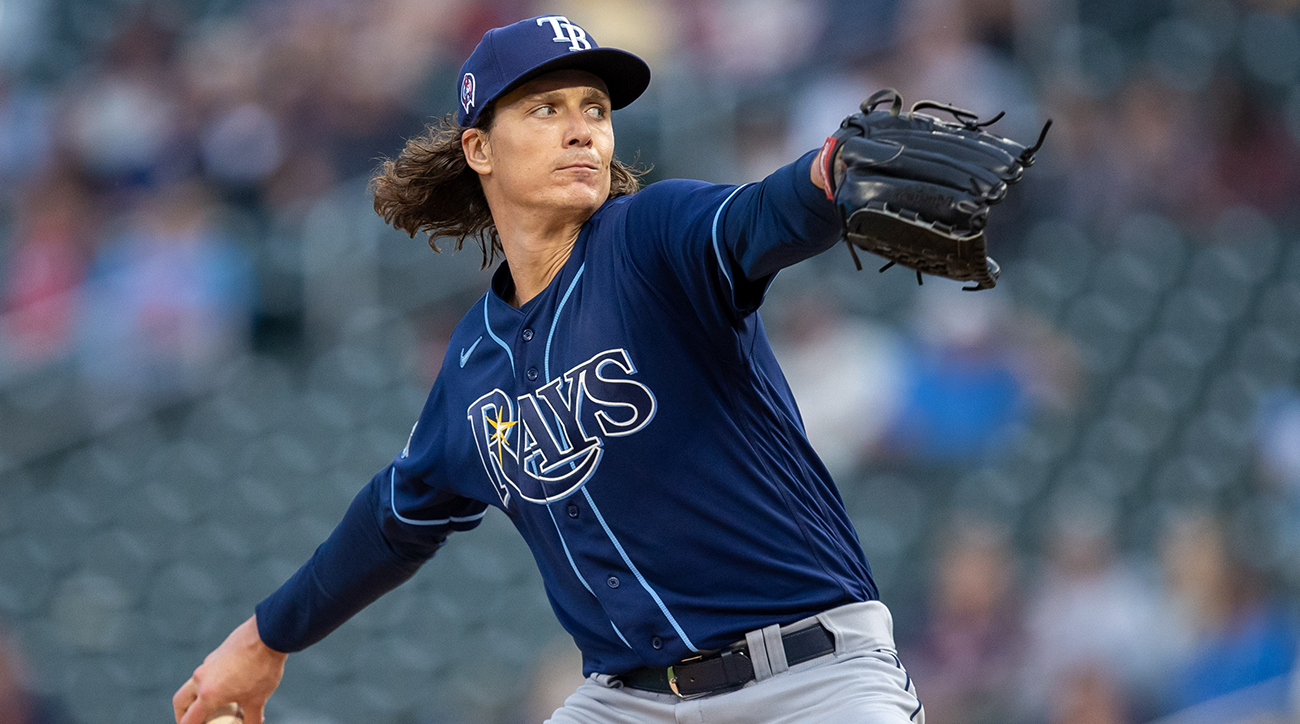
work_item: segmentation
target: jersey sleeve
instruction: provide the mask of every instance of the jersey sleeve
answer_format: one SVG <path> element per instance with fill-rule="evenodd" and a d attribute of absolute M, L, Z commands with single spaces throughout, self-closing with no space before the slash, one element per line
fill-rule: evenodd
<path fill-rule="evenodd" d="M 370 480 L 354 499 L 339 524 L 305 564 L 276 591 L 256 606 L 257 628 L 264 643 L 272 649 L 286 653 L 302 650 L 324 638 L 363 608 L 410 578 L 444 543 L 452 532 L 469 530 L 478 525 L 486 512 L 487 504 L 448 491 L 437 485 L 440 439 L 431 411 L 437 394 L 435 390 L 403 453 Z"/>
<path fill-rule="evenodd" d="M 817 152 L 813 151 L 772 173 L 761 182 L 739 186 L 716 185 L 696 181 L 674 180 L 653 184 L 629 199 L 627 216 L 629 249 L 639 267 L 666 270 L 680 282 L 695 304 L 715 305 L 726 318 L 743 317 L 759 308 L 767 289 L 777 271 L 826 250 L 837 242 L 840 228 L 834 206 L 809 179 L 810 168 Z"/>

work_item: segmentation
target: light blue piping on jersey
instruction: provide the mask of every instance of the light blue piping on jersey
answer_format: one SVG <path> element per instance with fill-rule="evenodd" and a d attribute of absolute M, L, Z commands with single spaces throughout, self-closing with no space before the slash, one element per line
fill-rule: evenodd
<path fill-rule="evenodd" d="M 549 360 L 553 337 L 562 311 L 582 274 L 585 269 L 585 261 L 579 268 L 556 309 L 548 335 L 544 353 L 544 372 L 546 384 L 552 380 L 549 372 Z M 556 414 L 556 427 L 562 439 L 562 443 L 567 447 L 571 447 L 570 443 L 563 425 Z M 576 463 L 570 463 L 571 469 L 576 469 Z"/>
<path fill-rule="evenodd" d="M 734 297 L 735 289 L 729 270 L 730 266 L 723 258 L 719 243 L 718 234 L 718 225 L 722 214 L 727 205 L 732 199 L 736 195 L 750 184 L 745 184 L 735 189 L 722 203 L 719 207 L 712 224 L 712 241 L 715 252 L 723 274 L 726 279 Z"/>
<path fill-rule="evenodd" d="M 554 314 L 545 349 L 544 360 L 544 368 L 545 378 L 547 383 L 551 382 L 551 377 L 549 373 L 549 359 L 553 338 L 560 315 L 563 309 L 585 269 L 585 261 L 577 271 L 570 285 L 561 300 Z"/>
<path fill-rule="evenodd" d="M 512 370 L 512 376 L 514 373 L 513 355 L 509 346 L 491 330 L 488 314 L 488 300 L 492 292 L 485 294 L 483 307 L 484 311 L 484 321 L 487 332 L 490 337 L 507 352 Z"/>
<path fill-rule="evenodd" d="M 567 559 L 576 576 L 586 590 L 595 598 L 595 595 L 588 583 L 578 570 L 575 562 L 568 547 L 554 514 L 551 508 L 550 504 L 544 504 L 556 530 Z M 629 649 L 632 648 L 616 625 L 610 620 L 611 626 L 620 639 Z"/>
<path fill-rule="evenodd" d="M 612 620 L 610 622 L 613 629 L 623 643 L 630 649 L 632 648 L 624 636 Z"/>
<path fill-rule="evenodd" d="M 459 517 L 455 516 L 436 520 L 416 520 L 407 518 L 398 513 L 395 504 L 395 467 L 390 467 L 390 506 L 395 517 L 400 521 L 407 524 L 421 526 L 427 526 L 446 525 L 452 523 L 463 523 L 475 521 L 483 518 L 487 511 L 485 510 L 476 515 Z"/>
<path fill-rule="evenodd" d="M 625 563 L 633 573 L 640 584 L 652 598 L 690 651 L 699 652 L 689 638 L 669 611 L 659 596 L 651 587 L 633 563 L 607 524 L 585 486 L 582 489 L 583 494 L 600 524 L 613 544 Z"/>

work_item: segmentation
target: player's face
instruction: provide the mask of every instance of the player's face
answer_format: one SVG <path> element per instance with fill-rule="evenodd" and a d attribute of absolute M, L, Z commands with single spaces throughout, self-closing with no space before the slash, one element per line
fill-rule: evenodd
<path fill-rule="evenodd" d="M 610 190 L 610 166 L 615 142 L 610 117 L 610 100 L 604 82 L 594 75 L 583 71 L 566 70 L 550 73 L 528 82 L 497 101 L 495 118 L 481 141 L 481 149 L 466 145 L 466 154 L 472 167 L 481 174 L 490 204 L 493 197 L 504 198 L 510 205 L 589 215 L 605 202 Z"/>

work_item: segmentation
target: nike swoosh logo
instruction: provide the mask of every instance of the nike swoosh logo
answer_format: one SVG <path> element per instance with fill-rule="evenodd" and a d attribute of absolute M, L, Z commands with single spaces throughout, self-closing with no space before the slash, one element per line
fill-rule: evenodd
<path fill-rule="evenodd" d="M 462 349 L 460 356 L 460 367 L 464 368 L 469 358 L 482 339 L 482 335 L 467 349 Z"/>

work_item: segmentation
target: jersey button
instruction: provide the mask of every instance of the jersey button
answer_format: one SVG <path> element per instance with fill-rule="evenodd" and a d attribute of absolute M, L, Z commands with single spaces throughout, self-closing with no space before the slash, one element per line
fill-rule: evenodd
<path fill-rule="evenodd" d="M 531 328 L 527 328 L 522 331 L 522 337 L 525 342 L 528 342 L 532 340 L 534 336 L 534 332 Z"/>
<path fill-rule="evenodd" d="M 578 518 L 580 513 L 577 504 L 569 504 L 567 507 L 567 513 L 569 517 L 574 519 Z"/>
<path fill-rule="evenodd" d="M 655 650 L 659 650 L 663 648 L 663 642 L 661 638 L 656 636 L 651 639 L 651 645 Z"/>
<path fill-rule="evenodd" d="M 615 576 L 610 576 L 607 580 L 607 584 L 611 589 L 618 588 L 620 584 L 619 579 Z"/>
<path fill-rule="evenodd" d="M 535 381 L 538 377 L 538 372 L 535 367 L 530 367 L 526 372 L 526 376 L 529 381 Z"/>

